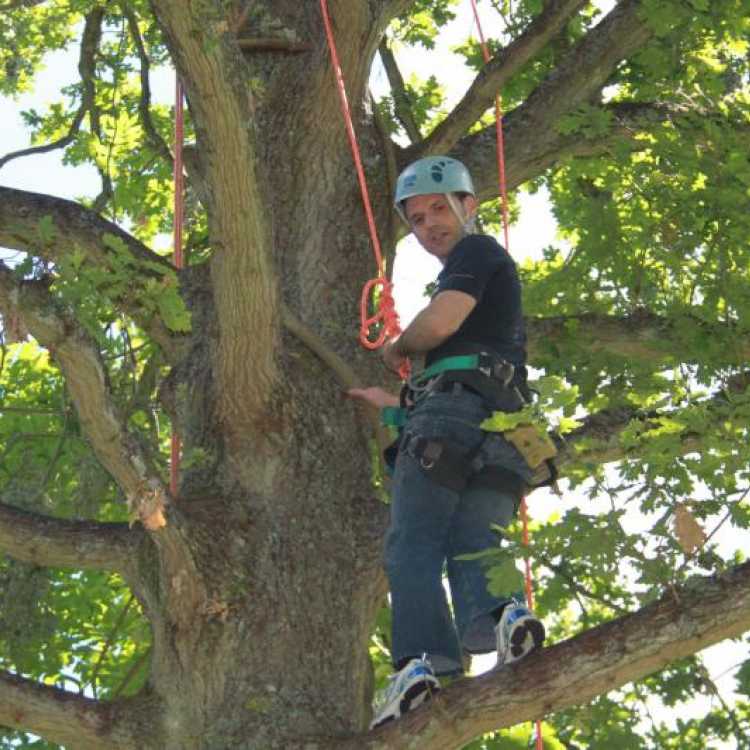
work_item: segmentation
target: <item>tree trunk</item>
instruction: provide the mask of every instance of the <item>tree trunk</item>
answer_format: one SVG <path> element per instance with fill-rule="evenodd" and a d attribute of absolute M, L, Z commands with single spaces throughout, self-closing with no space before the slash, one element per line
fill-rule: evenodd
<path fill-rule="evenodd" d="M 384 593 L 379 554 L 385 514 L 371 486 L 367 444 L 372 435 L 355 408 L 343 398 L 341 384 L 315 354 L 291 336 L 282 337 L 279 307 L 267 329 L 265 316 L 257 327 L 256 295 L 271 305 L 278 296 L 332 348 L 357 364 L 366 361 L 355 342 L 356 291 L 374 267 L 319 19 L 302 18 L 297 9 L 284 20 L 294 21 L 297 38 L 314 40 L 315 51 L 290 59 L 250 52 L 245 59 L 251 73 L 235 85 L 250 86 L 248 148 L 233 151 L 233 140 L 220 134 L 210 110 L 214 103 L 196 100 L 210 88 L 210 73 L 186 62 L 188 95 L 198 126 L 198 157 L 213 186 L 223 179 L 215 174 L 236 159 L 237 177 L 230 175 L 224 192 L 236 197 L 229 211 L 215 198 L 209 207 L 215 250 L 209 273 L 196 269 L 186 274 L 195 327 L 193 352 L 173 372 L 170 385 L 185 440 L 185 454 L 201 448 L 205 465 L 185 471 L 168 523 L 179 527 L 180 544 L 161 544 L 157 588 L 142 595 L 155 634 L 151 686 L 165 703 L 158 746 L 172 749 L 306 747 L 306 737 L 359 731 L 368 719 L 371 684 L 367 646 L 371 624 Z M 362 6 L 348 13 L 349 33 L 342 37 L 342 59 L 358 62 L 346 75 L 354 93 L 364 89 L 376 40 Z M 263 204 L 243 207 L 242 169 L 251 174 L 251 199 Z M 169 34 L 179 26 L 166 2 L 159 10 Z M 358 128 L 367 149 L 370 124 L 357 111 Z M 367 30 L 373 40 L 362 56 L 362 39 L 351 28 Z M 378 163 L 369 162 L 370 178 L 383 179 Z M 178 63 L 185 55 L 184 44 L 174 52 Z M 268 354 L 274 367 L 257 365 Z M 265 269 L 270 261 L 276 269 L 271 278 Z"/>

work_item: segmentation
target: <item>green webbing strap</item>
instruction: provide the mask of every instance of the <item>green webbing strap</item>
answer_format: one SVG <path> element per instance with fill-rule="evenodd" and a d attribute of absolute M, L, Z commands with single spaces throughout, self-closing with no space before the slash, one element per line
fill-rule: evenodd
<path fill-rule="evenodd" d="M 398 407 L 392 407 L 388 406 L 381 409 L 380 418 L 381 416 L 381 424 L 385 426 L 391 426 L 399 428 L 405 426 L 407 419 L 407 409 Z"/>
<path fill-rule="evenodd" d="M 446 357 L 437 361 L 414 378 L 418 382 L 429 378 L 446 371 L 467 370 L 478 369 L 481 355 L 477 354 Z"/>
<path fill-rule="evenodd" d="M 437 361 L 413 378 L 414 382 L 419 383 L 447 371 L 478 370 L 482 355 L 476 354 L 445 357 Z M 383 407 L 381 411 L 381 423 L 385 426 L 403 427 L 407 421 L 408 409 L 396 407 Z"/>

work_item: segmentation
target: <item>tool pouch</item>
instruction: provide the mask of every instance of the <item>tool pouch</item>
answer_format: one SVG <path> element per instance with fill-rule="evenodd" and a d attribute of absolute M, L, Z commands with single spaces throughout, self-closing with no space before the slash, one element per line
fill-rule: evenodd
<path fill-rule="evenodd" d="M 433 481 L 442 486 L 457 492 L 463 491 L 467 486 L 470 479 L 477 469 L 472 459 L 472 455 L 467 453 L 455 444 L 448 441 L 433 440 L 414 435 L 409 435 L 404 438 L 403 449 L 418 462 L 419 466 Z"/>
<path fill-rule="evenodd" d="M 504 438 L 516 448 L 528 465 L 530 469 L 535 470 L 545 461 L 553 459 L 557 456 L 557 449 L 551 438 L 546 434 L 539 431 L 533 424 L 523 424 L 502 433 Z"/>

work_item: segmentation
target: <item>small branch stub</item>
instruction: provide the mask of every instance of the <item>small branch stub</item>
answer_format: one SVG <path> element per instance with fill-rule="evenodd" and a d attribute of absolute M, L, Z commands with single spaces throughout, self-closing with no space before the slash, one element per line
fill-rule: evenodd
<path fill-rule="evenodd" d="M 148 531 L 156 531 L 163 528 L 167 525 L 165 514 L 168 501 L 167 496 L 162 485 L 153 478 L 144 483 L 143 491 L 129 495 L 127 501 L 130 518 L 130 526 L 138 519 Z"/>

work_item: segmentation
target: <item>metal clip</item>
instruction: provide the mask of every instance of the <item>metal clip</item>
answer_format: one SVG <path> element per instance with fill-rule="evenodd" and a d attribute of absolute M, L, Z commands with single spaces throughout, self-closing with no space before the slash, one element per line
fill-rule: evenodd
<path fill-rule="evenodd" d="M 508 388 L 513 378 L 515 372 L 515 368 L 513 364 L 504 360 L 496 364 L 493 370 L 493 377 L 499 380 L 505 388 Z"/>

